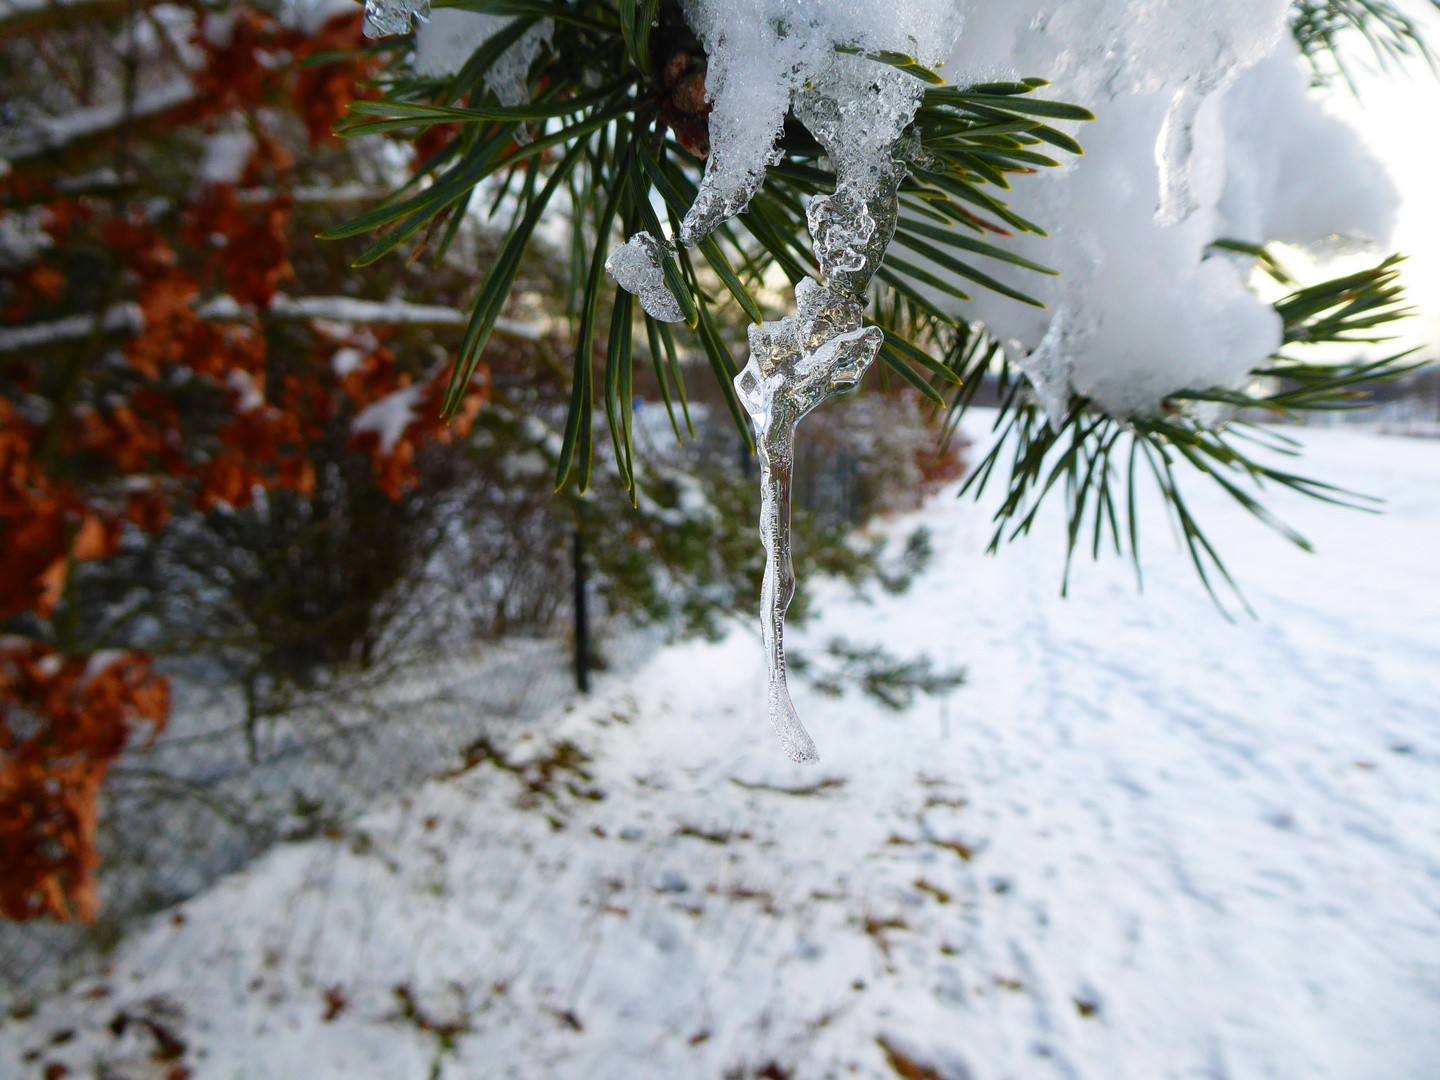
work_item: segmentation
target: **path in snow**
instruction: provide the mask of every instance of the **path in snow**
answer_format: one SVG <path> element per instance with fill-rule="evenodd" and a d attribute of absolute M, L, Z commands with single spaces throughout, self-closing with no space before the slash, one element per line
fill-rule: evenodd
<path fill-rule="evenodd" d="M 0 1027 L 0 1072 L 39 1076 L 56 1062 L 83 1076 L 103 1061 L 113 1077 L 168 1076 L 178 1062 L 198 1078 L 532 1078 L 911 1077 L 953 1080 L 1220 1078 L 1422 1080 L 1440 1072 L 1440 442 L 1316 431 L 1308 464 L 1315 474 L 1390 498 L 1384 518 L 1283 501 L 1322 553 L 1304 557 L 1190 484 L 1261 620 L 1224 623 L 1155 519 L 1150 524 L 1144 596 L 1120 561 L 1077 565 L 1068 602 L 1058 599 L 1058 524 L 990 559 L 985 514 L 947 497 L 891 528 L 898 537 L 921 522 L 933 531 L 936 562 L 907 595 L 863 601 L 827 586 L 820 616 L 795 638 L 814 649 L 835 635 L 970 667 L 971 682 L 948 700 L 889 715 L 854 693 L 837 701 L 796 687 L 797 705 L 821 748 L 819 767 L 790 766 L 764 721 L 764 663 L 754 635 L 668 649 L 638 676 L 558 721 L 551 738 L 524 740 L 459 771 L 329 837 L 284 847 L 131 938 L 106 973 Z"/>

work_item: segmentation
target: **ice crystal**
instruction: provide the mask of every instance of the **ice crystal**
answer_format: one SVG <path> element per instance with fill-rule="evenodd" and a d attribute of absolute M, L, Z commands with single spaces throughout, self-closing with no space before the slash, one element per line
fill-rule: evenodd
<path fill-rule="evenodd" d="M 1075 309 L 1067 305 L 1056 314 L 1040 343 L 1031 353 L 1017 355 L 1016 362 L 1028 379 L 1053 431 L 1060 432 L 1068 412 L 1071 393 L 1071 358 L 1080 348 L 1076 339 L 1084 334 L 1071 325 L 1076 320 Z"/>
<path fill-rule="evenodd" d="M 644 311 L 654 318 L 667 322 L 677 322 L 683 319 L 683 310 L 664 281 L 663 262 L 670 254 L 665 245 L 646 232 L 639 232 L 626 243 L 616 245 L 608 255 L 605 266 L 618 285 L 637 296 Z"/>
<path fill-rule="evenodd" d="M 430 19 L 430 0 L 366 0 L 365 6 L 364 35 L 373 38 L 409 33 L 412 25 L 412 18 L 422 24 Z"/>
<path fill-rule="evenodd" d="M 1177 90 L 1167 109 L 1156 145 L 1159 191 L 1155 220 L 1158 225 L 1168 227 L 1180 224 L 1199 208 L 1192 176 L 1192 166 L 1195 149 L 1195 126 L 1206 95 L 1187 85 Z"/>

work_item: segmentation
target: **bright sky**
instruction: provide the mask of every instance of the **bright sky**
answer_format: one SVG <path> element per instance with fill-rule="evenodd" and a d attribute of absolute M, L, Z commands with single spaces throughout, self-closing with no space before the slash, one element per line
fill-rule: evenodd
<path fill-rule="evenodd" d="M 1409 256 L 1404 276 L 1413 305 L 1420 309 L 1421 317 L 1408 324 L 1405 344 L 1423 344 L 1428 358 L 1440 359 L 1440 78 L 1422 62 L 1411 64 L 1405 72 L 1362 73 L 1359 61 L 1366 56 L 1363 45 L 1351 49 L 1359 92 L 1358 100 L 1341 82 L 1331 91 L 1329 105 L 1357 128 L 1389 170 L 1403 197 L 1393 248 Z M 1406 9 L 1423 24 L 1433 47 L 1440 52 L 1440 14 L 1426 4 L 1409 4 Z"/>

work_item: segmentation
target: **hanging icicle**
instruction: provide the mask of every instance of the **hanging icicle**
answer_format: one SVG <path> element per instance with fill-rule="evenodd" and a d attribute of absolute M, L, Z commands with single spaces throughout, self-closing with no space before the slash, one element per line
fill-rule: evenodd
<path fill-rule="evenodd" d="M 932 64 L 942 57 L 960 28 L 954 9 L 942 0 L 925 0 L 882 28 L 874 25 L 874 11 L 838 2 L 832 9 L 803 9 L 788 3 L 762 10 L 698 3 L 691 10 L 710 59 L 709 76 L 716 110 L 710 116 L 711 152 L 699 192 L 678 230 L 677 241 L 691 247 L 746 206 L 763 181 L 787 106 L 821 144 L 837 175 L 834 193 L 811 199 L 806 219 L 822 281 L 805 279 L 796 286 L 796 314 L 749 327 L 750 358 L 734 383 L 755 430 L 762 485 L 760 532 L 766 555 L 760 618 L 768 668 L 767 710 L 788 755 L 796 761 L 817 760 L 815 745 L 799 720 L 787 688 L 783 621 L 795 587 L 790 545 L 790 499 L 796 424 L 825 399 L 858 384 L 884 344 L 884 331 L 863 321 L 867 290 L 895 231 L 898 209 L 897 192 L 906 168 L 894 158 L 923 97 L 924 85 L 915 77 L 853 53 L 857 40 L 880 51 L 905 50 Z M 679 306 L 665 285 L 663 265 L 671 246 L 644 233 L 611 251 L 607 266 L 618 283 L 640 297 L 645 310 L 658 319 L 679 319 Z"/>

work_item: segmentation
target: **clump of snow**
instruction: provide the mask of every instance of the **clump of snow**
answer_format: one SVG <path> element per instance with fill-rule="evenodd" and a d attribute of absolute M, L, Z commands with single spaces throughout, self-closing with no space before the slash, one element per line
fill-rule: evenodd
<path fill-rule="evenodd" d="M 382 398 L 363 409 L 352 421 L 351 430 L 354 434 L 372 432 L 378 435 L 382 452 L 387 454 L 392 452 L 407 428 L 416 417 L 416 411 L 425 390 L 424 385 L 417 383 L 403 388 Z"/>
<path fill-rule="evenodd" d="M 1079 0 L 1059 5 L 1052 0 L 1010 0 L 1006 3 L 959 0 L 966 17 L 966 31 L 951 59 L 953 81 L 1002 70 L 1021 75 L 1041 75 L 1086 104 L 1099 104 L 1116 94 L 1163 93 L 1168 101 L 1155 149 L 1161 175 L 1155 211 L 1162 225 L 1182 222 L 1197 206 L 1191 186 L 1190 168 L 1195 122 L 1205 97 L 1229 85 L 1238 73 L 1271 53 L 1286 34 L 1287 0 Z"/>
<path fill-rule="evenodd" d="M 665 246 L 647 232 L 639 232 L 627 242 L 614 247 L 607 258 L 605 268 L 621 287 L 636 295 L 645 311 L 654 318 L 667 322 L 677 322 L 683 319 L 683 312 L 664 280 L 663 262 L 669 256 Z"/>
<path fill-rule="evenodd" d="M 978 314 L 1000 337 L 1018 341 L 1022 351 L 1037 350 L 1019 361 L 1047 399 L 1047 413 L 1058 422 L 1072 386 L 1116 416 L 1150 413 L 1165 395 L 1184 388 L 1231 385 L 1280 345 L 1282 326 L 1278 314 L 1248 289 L 1242 269 L 1226 258 L 1206 258 L 1206 245 L 1225 232 L 1212 210 L 1220 192 L 1210 169 L 1202 193 L 1207 209 L 1174 226 L 1161 226 L 1151 218 L 1160 183 L 1144 137 L 1154 138 L 1162 123 L 1167 103 L 1160 95 L 1125 95 L 1110 102 L 1102 119 L 1086 128 L 1090 158 L 1068 175 L 1053 179 L 1038 177 L 1016 186 L 1015 207 L 1050 231 L 1051 239 L 1021 237 L 1014 248 L 1061 271 L 1060 278 L 1010 275 L 1014 284 L 1050 305 L 1046 312 L 992 294 L 978 294 L 970 315 Z"/>
<path fill-rule="evenodd" d="M 928 66 L 940 62 L 953 45 L 961 22 L 954 0 L 914 0 L 899 4 L 860 0 L 835 0 L 822 4 L 791 0 L 687 0 L 686 15 L 708 52 L 706 86 L 714 108 L 709 115 L 710 153 L 700 191 L 681 228 L 680 240 L 691 245 L 744 208 L 765 178 L 793 94 L 808 86 L 825 87 L 827 95 L 848 105 L 857 124 L 867 119 L 873 124 L 873 145 L 888 147 L 913 113 L 920 86 L 912 77 L 869 60 L 835 52 L 836 46 L 903 53 Z"/>
<path fill-rule="evenodd" d="M 1353 133 L 1329 116 L 1308 92 L 1302 64 L 1284 28 L 1284 3 L 1202 4 L 1194 0 L 1109 0 L 1053 6 L 1026 0 L 999 6 L 966 2 L 966 29 L 946 71 L 953 80 L 1037 75 L 1053 80 L 1047 95 L 1092 107 L 1099 118 L 1079 131 L 1087 156 L 1067 167 L 1017 179 L 1007 201 L 1051 236 L 1020 236 L 1005 245 L 1061 272 L 1057 279 L 1001 268 L 995 275 L 1048 305 L 1043 311 L 985 291 L 963 308 L 936 296 L 960 316 L 980 319 L 1010 346 L 1057 423 L 1074 389 L 1118 417 L 1151 414 L 1166 396 L 1182 389 L 1234 385 L 1281 344 L 1281 319 L 1247 287 L 1247 267 L 1212 255 L 1208 246 L 1218 238 L 1314 244 L 1338 232 L 1385 244 L 1398 202 L 1393 186 Z"/>
<path fill-rule="evenodd" d="M 308 34 L 315 34 L 330 20 L 340 15 L 353 13 L 355 9 L 354 0 L 299 0 L 290 5 L 282 14 L 287 25 L 292 25 Z"/>
<path fill-rule="evenodd" d="M 226 385 L 236 396 L 236 411 L 243 414 L 262 407 L 265 403 L 265 397 L 261 389 L 257 386 L 254 378 L 249 372 L 239 369 L 233 369 L 227 374 Z"/>
<path fill-rule="evenodd" d="M 113 649 L 99 649 L 88 657 L 85 669 L 81 677 L 81 684 L 85 685 L 103 673 L 112 665 L 122 659 L 127 655 L 123 650 Z"/>
<path fill-rule="evenodd" d="M 114 129 L 128 120 L 134 121 L 155 116 L 190 102 L 197 92 L 189 77 L 178 77 L 139 92 L 127 110 L 125 101 L 118 100 L 74 110 L 59 116 L 28 118 L 0 140 L 0 157 L 12 162 L 24 161 L 49 151 L 61 149 L 74 141 L 94 136 Z"/>
<path fill-rule="evenodd" d="M 365 360 L 365 353 L 355 347 L 343 347 L 335 351 L 331 358 L 332 369 L 337 378 L 343 379 L 358 370 Z"/>
<path fill-rule="evenodd" d="M 254 137 L 247 131 L 213 134 L 206 138 L 202 160 L 198 172 L 198 178 L 203 182 L 215 184 L 238 184 L 255 148 Z"/>
<path fill-rule="evenodd" d="M 138 332 L 145 327 L 145 317 L 139 305 L 132 302 L 123 302 L 110 306 L 103 314 L 85 313 L 65 317 L 60 319 L 18 327 L 0 328 L 0 353 L 38 348 L 61 342 L 87 338 L 95 332 L 97 319 L 104 333 L 121 333 Z"/>
<path fill-rule="evenodd" d="M 483 43 L 512 23 L 512 17 L 486 14 L 453 8 L 437 10 L 429 21 L 418 28 L 413 62 L 416 72 L 423 76 L 441 78 L 457 73 Z M 552 37 L 553 21 L 547 18 L 538 21 L 498 57 L 486 76 L 486 84 L 504 106 L 513 107 L 527 102 L 530 96 L 527 79 L 530 66 Z"/>
<path fill-rule="evenodd" d="M 44 228 L 43 210 L 37 206 L 16 211 L 9 211 L 0 217 L 0 270 L 16 270 L 33 261 L 40 252 L 53 245 L 53 238 Z"/>
<path fill-rule="evenodd" d="M 1228 237 L 1254 243 L 1274 241 L 1309 247 L 1320 245 L 1333 236 L 1383 243 L 1392 233 L 1399 204 L 1398 192 L 1382 164 L 1368 151 L 1359 133 L 1342 120 L 1325 112 L 1310 91 L 1308 74 L 1288 47 L 1247 71 L 1224 97 L 1222 107 L 1225 135 L 1225 185 L 1217 209 Z"/>

